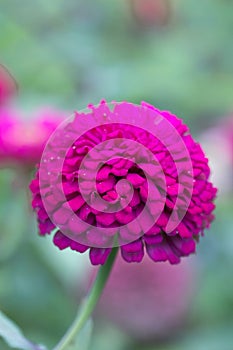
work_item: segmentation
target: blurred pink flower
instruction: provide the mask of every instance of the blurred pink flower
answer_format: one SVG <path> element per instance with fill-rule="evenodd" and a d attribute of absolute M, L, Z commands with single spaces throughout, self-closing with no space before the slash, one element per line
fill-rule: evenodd
<path fill-rule="evenodd" d="M 231 158 L 231 162 L 232 168 L 233 170 L 233 112 L 227 120 L 224 126 L 225 126 L 226 133 L 228 141 L 229 141 L 229 147 Z"/>
<path fill-rule="evenodd" d="M 142 263 L 138 265 L 127 264 L 118 257 L 97 308 L 97 314 L 103 316 L 117 325 L 121 330 L 125 331 L 134 338 L 141 341 L 162 340 L 168 339 L 174 335 L 185 323 L 195 291 L 195 270 L 188 260 L 182 261 L 178 266 L 172 266 L 167 263 L 161 263 L 155 264 L 146 256 Z"/>
<path fill-rule="evenodd" d="M 27 167 L 34 167 L 40 160 L 45 144 L 49 137 L 56 128 L 67 116 L 65 113 L 48 108 L 38 110 L 31 119 L 26 120 L 20 111 L 10 109 L 0 108 L 0 166 L 19 165 Z"/>
<path fill-rule="evenodd" d="M 147 26 L 160 26 L 166 24 L 168 21 L 170 16 L 171 8 L 169 0 L 129 0 L 132 13 L 135 19 L 140 25 Z"/>
<path fill-rule="evenodd" d="M 233 129 L 233 115 L 230 115 L 230 117 L 222 118 L 220 122 L 214 126 L 206 130 L 201 134 L 199 138 L 203 146 L 203 148 L 208 155 L 211 169 L 212 171 L 211 175 L 211 179 L 216 185 L 218 187 L 221 194 L 228 193 L 233 191 Z"/>
<path fill-rule="evenodd" d="M 17 85 L 14 79 L 5 67 L 0 64 L 0 105 L 1 105 L 7 101 L 17 90 Z"/>

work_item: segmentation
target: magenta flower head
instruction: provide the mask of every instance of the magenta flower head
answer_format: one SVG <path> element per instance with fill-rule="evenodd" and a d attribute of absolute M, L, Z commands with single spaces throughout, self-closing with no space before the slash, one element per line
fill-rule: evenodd
<path fill-rule="evenodd" d="M 5 67 L 0 64 L 0 106 L 6 102 L 10 97 L 16 93 L 17 89 L 17 84 L 12 76 Z"/>
<path fill-rule="evenodd" d="M 27 120 L 22 116 L 20 112 L 15 110 L 2 108 L 0 111 L 0 165 L 19 165 L 29 167 L 34 167 L 40 160 L 46 142 L 52 133 L 64 118 L 64 114 L 61 112 L 47 108 L 37 111 L 35 117 L 29 120 Z"/>
<path fill-rule="evenodd" d="M 140 106 L 125 102 L 108 104 L 104 100 L 97 106 L 90 105 L 86 112 L 76 112 L 74 116 L 58 127 L 47 144 L 35 177 L 30 186 L 33 197 L 32 205 L 37 215 L 40 235 L 55 233 L 53 241 L 60 249 L 70 248 L 81 253 L 89 249 L 91 262 L 95 265 L 104 264 L 113 247 L 119 246 L 124 260 L 128 262 L 140 262 L 146 250 L 152 261 L 168 261 L 172 264 L 179 263 L 181 258 L 195 252 L 195 247 L 200 235 L 209 227 L 214 217 L 212 213 L 215 206 L 213 202 L 217 191 L 208 180 L 210 173 L 208 162 L 199 144 L 195 142 L 189 133 L 188 127 L 179 119 L 169 112 L 159 110 L 143 101 Z"/>

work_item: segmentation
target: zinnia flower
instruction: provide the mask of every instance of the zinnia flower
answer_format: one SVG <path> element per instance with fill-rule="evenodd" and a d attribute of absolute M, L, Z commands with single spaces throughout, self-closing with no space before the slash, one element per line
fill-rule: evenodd
<path fill-rule="evenodd" d="M 0 63 L 0 105 L 1 105 L 7 101 L 9 97 L 10 97 L 15 93 L 17 89 L 17 85 L 14 79 L 5 67 L 3 67 Z"/>
<path fill-rule="evenodd" d="M 213 201 L 217 191 L 208 180 L 210 173 L 208 162 L 199 144 L 195 142 L 180 119 L 168 112 L 161 111 L 150 105 L 143 103 L 139 106 L 124 102 L 112 104 L 111 110 L 104 100 L 98 107 L 90 105 L 90 112 L 82 113 L 76 112 L 74 119 L 70 120 L 56 131 L 47 144 L 38 170 L 30 186 L 33 197 L 32 205 L 37 214 L 40 236 L 55 232 L 53 243 L 61 249 L 70 248 L 82 253 L 90 248 L 90 259 L 93 265 L 104 264 L 113 246 L 119 244 L 123 259 L 128 262 L 141 262 L 145 249 L 153 261 L 168 261 L 172 264 L 180 263 L 180 258 L 195 252 L 195 245 L 205 228 L 209 227 L 214 217 L 212 213 L 215 207 Z"/>
<path fill-rule="evenodd" d="M 107 321 L 111 321 L 123 331 L 126 332 L 135 339 L 142 342 L 168 340 L 184 327 L 189 312 L 192 299 L 196 291 L 195 288 L 196 275 L 194 267 L 187 260 L 183 260 L 176 268 L 168 263 L 162 263 L 154 264 L 152 260 L 145 256 L 141 264 L 137 265 L 128 264 L 118 257 L 102 295 L 97 310 L 97 316 L 101 315 L 105 317 Z"/>
<path fill-rule="evenodd" d="M 58 111 L 47 108 L 39 110 L 34 114 L 36 114 L 31 120 L 26 120 L 19 111 L 8 109 L 0 109 L 0 165 L 19 165 L 27 167 L 34 167 L 39 162 L 46 142 L 52 133 L 64 118 L 63 112 Z"/>

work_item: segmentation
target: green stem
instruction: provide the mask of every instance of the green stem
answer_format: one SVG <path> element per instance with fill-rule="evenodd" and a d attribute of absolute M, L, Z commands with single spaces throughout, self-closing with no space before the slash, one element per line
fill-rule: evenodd
<path fill-rule="evenodd" d="M 90 292 L 84 300 L 79 311 L 78 312 L 76 317 L 73 323 L 67 331 L 64 336 L 54 349 L 55 350 L 64 350 L 70 345 L 71 345 L 75 338 L 79 332 L 81 330 L 92 313 L 101 295 L 109 276 L 111 271 L 117 254 L 118 248 L 112 248 L 112 251 L 109 256 L 107 261 L 104 265 L 100 267 L 95 281 Z"/>

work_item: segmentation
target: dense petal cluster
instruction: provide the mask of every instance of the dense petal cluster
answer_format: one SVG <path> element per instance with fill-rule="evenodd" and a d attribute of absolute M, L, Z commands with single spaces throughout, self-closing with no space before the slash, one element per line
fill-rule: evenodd
<path fill-rule="evenodd" d="M 34 167 L 39 162 L 46 142 L 52 133 L 61 122 L 64 119 L 65 113 L 47 108 L 39 110 L 33 118 L 28 120 L 19 111 L 3 108 L 0 111 L 0 161 L 1 165 L 15 165 L 20 164 L 21 166 Z"/>
<path fill-rule="evenodd" d="M 107 105 L 104 100 L 98 107 L 90 106 L 90 113 L 76 113 L 75 118 L 57 132 L 57 137 L 51 141 L 33 181 L 30 186 L 33 197 L 32 205 L 37 214 L 40 235 L 50 234 L 55 228 L 54 244 L 61 249 L 70 248 L 82 253 L 90 248 L 90 259 L 93 265 L 104 264 L 111 250 L 111 244 L 113 237 L 117 232 L 123 259 L 128 262 L 141 262 L 145 249 L 153 261 L 168 261 L 172 264 L 180 263 L 180 258 L 195 252 L 195 244 L 203 230 L 209 227 L 214 217 L 212 213 L 215 207 L 213 201 L 216 195 L 216 190 L 208 180 L 210 173 L 208 162 L 199 144 L 195 142 L 189 133 L 188 128 L 182 121 L 169 112 L 161 111 L 150 105 L 143 103 L 139 106 L 126 103 L 116 104 L 112 112 Z M 179 145 L 166 129 L 161 130 L 165 143 L 151 134 L 146 130 L 134 126 L 133 122 L 139 118 L 145 118 L 149 111 L 153 111 L 170 124 L 184 144 L 191 162 L 191 169 L 183 173 L 182 182 L 179 176 L 177 163 L 181 164 L 185 161 Z M 155 198 L 144 216 L 144 221 L 131 224 L 135 218 L 139 217 L 146 204 L 148 193 L 148 179 L 145 172 L 156 185 Z M 177 221 L 177 225 L 172 231 L 167 233 L 166 227 L 177 202 L 177 196 L 179 205 L 177 218 L 188 200 L 188 205 L 182 219 Z M 115 115 L 130 115 L 132 124 L 101 124 L 102 118 Z M 99 121 L 99 125 L 89 130 L 80 137 L 74 138 L 82 123 L 88 124 L 92 117 Z M 161 167 L 162 173 L 158 169 L 157 165 L 153 165 L 150 156 L 138 147 L 125 143 L 125 139 L 135 141 L 150 151 Z M 96 178 L 96 190 L 105 204 L 100 201 L 92 187 L 93 171 L 96 161 L 102 164 Z M 69 139 L 74 141 L 66 151 L 61 174 L 58 167 L 59 159 L 64 156 L 64 150 L 67 146 Z M 107 211 L 102 206 L 107 203 L 116 205 L 120 203 L 121 210 Z M 191 197 L 189 201 L 185 184 L 190 182 L 191 177 L 193 185 Z M 108 146 L 101 151 L 92 152 L 93 148 L 109 140 Z M 82 160 L 90 153 L 85 171 L 81 168 Z M 165 200 L 158 218 L 153 220 L 157 214 L 161 199 Z M 126 207 L 124 203 L 131 189 L 133 196 Z M 106 238 L 99 235 L 98 228 L 106 228 Z M 125 152 L 131 156 L 131 160 L 116 156 Z M 88 197 L 88 202 L 84 199 L 80 189 L 81 184 Z M 87 231 L 81 222 L 90 224 L 92 229 Z M 170 143 L 173 148 L 173 156 L 165 145 Z M 111 160 L 104 163 L 104 157 L 106 153 Z M 162 183 L 162 174 L 166 183 L 165 193 Z M 139 158 L 143 166 L 144 172 L 138 165 Z M 117 185 L 123 180 L 128 180 L 121 186 Z M 79 217 L 82 221 L 74 221 L 75 217 Z M 72 207 L 73 215 L 67 209 Z M 150 230 L 146 229 L 151 221 Z M 68 227 L 70 234 L 66 234 Z"/>

